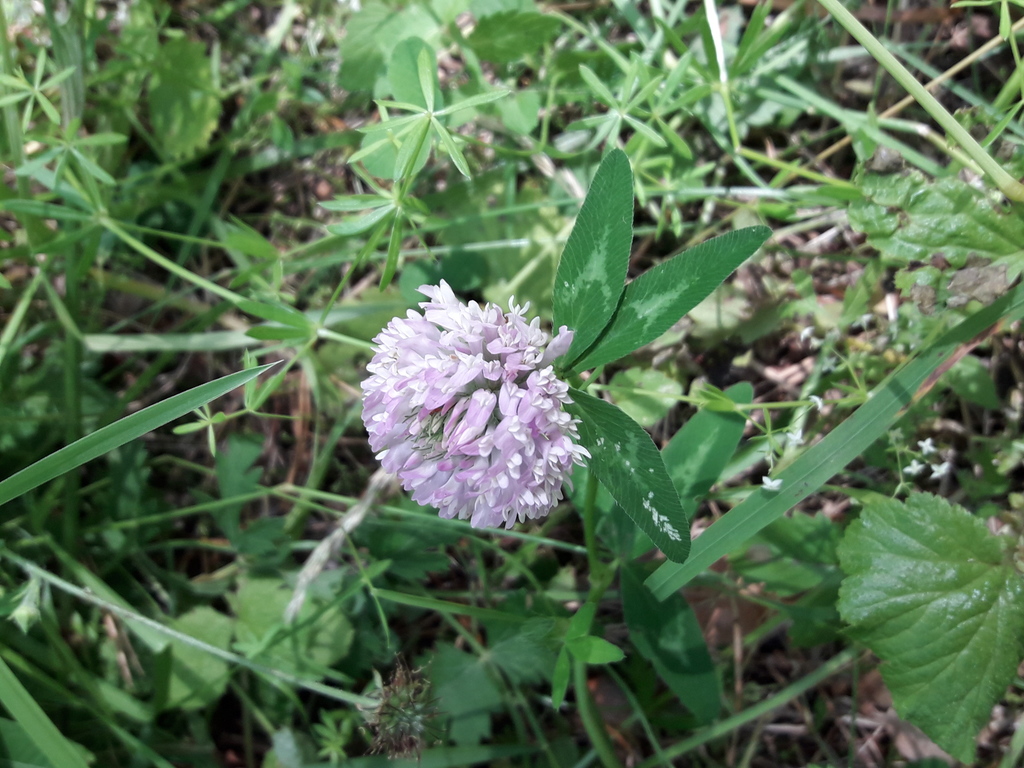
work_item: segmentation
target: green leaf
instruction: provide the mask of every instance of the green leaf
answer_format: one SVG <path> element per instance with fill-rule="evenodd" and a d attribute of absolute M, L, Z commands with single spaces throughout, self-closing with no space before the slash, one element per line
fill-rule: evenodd
<path fill-rule="evenodd" d="M 433 118 L 432 125 L 434 131 L 440 139 L 442 144 L 459 172 L 466 178 L 470 178 L 470 171 L 464 155 L 455 143 L 453 138 L 449 131 L 437 120 Z"/>
<path fill-rule="evenodd" d="M 566 642 L 589 634 L 596 612 L 596 604 L 589 602 L 583 602 L 572 617 L 566 632 L 565 638 Z"/>
<path fill-rule="evenodd" d="M 104 427 L 59 450 L 0 482 L 0 506 L 36 487 L 109 451 L 184 415 L 256 377 L 277 363 L 230 374 L 169 398 Z"/>
<path fill-rule="evenodd" d="M 850 634 L 867 644 L 884 662 L 882 672 L 899 716 L 915 723 L 948 752 L 966 764 L 974 761 L 977 732 L 988 723 L 992 709 L 1013 679 L 1024 652 L 1024 581 L 1013 563 L 1014 540 L 992 535 L 982 520 L 937 496 L 913 493 L 904 504 L 893 500 L 870 502 L 847 531 L 839 549 L 841 566 L 848 575 L 840 589 L 839 611 L 851 627 Z"/>
<path fill-rule="evenodd" d="M 19 213 L 46 218 L 53 218 L 59 220 L 79 221 L 84 222 L 93 220 L 95 216 L 91 213 L 79 211 L 70 207 L 33 200 L 17 199 L 3 201 L 0 205 L 0 210 L 5 210 L 14 213 Z"/>
<path fill-rule="evenodd" d="M 249 329 L 246 333 L 247 336 L 257 340 L 273 340 L 277 341 L 304 340 L 308 339 L 313 335 L 311 329 L 303 329 L 285 326 L 257 326 Z"/>
<path fill-rule="evenodd" d="M 662 459 L 685 508 L 696 508 L 696 499 L 703 497 L 719 478 L 720 474 L 735 452 L 743 435 L 746 419 L 739 413 L 703 409 L 689 419 L 662 450 Z M 724 392 L 734 403 L 752 403 L 753 389 L 751 385 L 745 382 L 733 386 Z"/>
<path fill-rule="evenodd" d="M 33 743 L 46 757 L 52 765 L 64 768 L 87 768 L 87 762 L 74 744 L 65 738 L 3 660 L 0 658 L 0 702 Z"/>
<path fill-rule="evenodd" d="M 424 47 L 419 52 L 417 56 L 417 72 L 419 79 L 421 91 L 424 98 L 427 111 L 431 112 L 435 111 L 435 87 L 437 64 L 432 51 Z"/>
<path fill-rule="evenodd" d="M 9 762 L 4 764 L 5 768 L 54 768 L 53 764 L 35 743 L 27 732 L 17 723 L 6 718 L 0 717 L 0 743 L 3 753 Z"/>
<path fill-rule="evenodd" d="M 339 222 L 327 225 L 326 230 L 333 235 L 350 236 L 363 233 L 388 216 L 394 213 L 395 207 L 391 201 L 386 201 L 386 205 L 374 209 L 364 214 Z"/>
<path fill-rule="evenodd" d="M 447 644 L 438 644 L 432 656 L 430 668 L 430 676 L 440 709 L 454 718 L 448 736 L 458 744 L 476 743 L 491 734 L 490 713 L 502 707 L 504 700 L 491 672 L 481 659 Z"/>
<path fill-rule="evenodd" d="M 206 148 L 219 118 L 221 110 L 220 99 L 215 87 L 212 65 L 203 43 L 182 38 L 171 39 L 164 44 L 155 58 L 156 68 L 153 74 L 148 94 L 150 120 L 155 134 L 164 151 L 176 158 L 187 158 Z"/>
<path fill-rule="evenodd" d="M 571 673 L 571 663 L 568 652 L 563 645 L 557 657 L 554 670 L 552 676 L 552 706 L 557 709 L 564 701 L 568 686 Z"/>
<path fill-rule="evenodd" d="M 767 227 L 757 226 L 731 232 L 707 241 L 649 270 L 626 286 L 622 301 L 610 323 L 595 345 L 579 360 L 573 363 L 572 370 L 585 370 L 613 361 L 654 340 L 714 291 L 736 268 L 759 248 L 772 233 Z"/>
<path fill-rule="evenodd" d="M 678 381 L 664 373 L 655 369 L 629 368 L 615 374 L 610 383 L 612 399 L 624 412 L 642 426 L 651 427 L 665 416 L 670 408 L 678 401 L 678 396 L 682 394 L 682 386 Z"/>
<path fill-rule="evenodd" d="M 590 68 L 582 64 L 579 67 L 579 72 L 583 80 L 591 89 L 594 94 L 599 99 L 609 106 L 616 106 L 617 100 L 602 80 Z"/>
<path fill-rule="evenodd" d="M 286 326 L 307 330 L 315 326 L 308 317 L 294 308 L 281 304 L 270 304 L 247 300 L 243 300 L 237 303 L 238 309 L 242 311 L 268 321 L 279 323 Z"/>
<path fill-rule="evenodd" d="M 975 403 L 986 409 L 997 410 L 1001 407 L 1000 399 L 990 372 L 978 357 L 971 355 L 966 355 L 943 376 L 943 382 L 949 385 L 956 394 L 967 401 Z"/>
<path fill-rule="evenodd" d="M 426 160 L 430 147 L 429 135 L 432 122 L 431 116 L 422 115 L 418 117 L 420 121 L 404 138 L 397 151 L 392 176 L 395 181 L 414 176 L 422 167 Z"/>
<path fill-rule="evenodd" d="M 391 93 L 396 101 L 411 103 L 430 111 L 443 108 L 444 103 L 437 76 L 436 53 L 424 40 L 418 37 L 408 37 L 395 46 L 388 68 L 388 80 L 391 86 Z"/>
<path fill-rule="evenodd" d="M 630 640 L 644 658 L 652 664 L 660 677 L 692 713 L 701 724 L 711 723 L 721 710 L 721 684 L 710 656 L 699 623 L 685 598 L 676 592 L 662 606 L 643 585 L 640 570 L 631 564 L 622 570 L 621 583 L 625 620 L 630 632 Z"/>
<path fill-rule="evenodd" d="M 642 135 L 658 147 L 664 147 L 666 143 L 665 139 L 658 133 L 648 125 L 642 121 L 628 114 L 623 116 L 624 121 L 634 129 L 638 133 Z"/>
<path fill-rule="evenodd" d="M 972 257 L 990 260 L 996 264 L 1006 264 L 1011 283 L 1024 269 L 1024 219 L 1013 210 L 995 204 L 988 193 L 954 176 L 930 180 L 916 170 L 905 174 L 864 174 L 860 180 L 865 200 L 850 205 L 849 216 L 851 225 L 866 235 L 871 246 L 879 250 L 887 263 L 905 265 L 912 261 L 930 262 L 935 254 L 941 254 L 953 267 L 964 268 Z"/>
<path fill-rule="evenodd" d="M 589 664 L 605 664 L 621 661 L 625 656 L 621 648 L 602 638 L 591 636 L 585 636 L 567 640 L 566 647 L 575 658 Z"/>
<path fill-rule="evenodd" d="M 254 341 L 241 331 L 209 331 L 196 333 L 136 334 L 84 334 L 83 339 L 86 347 L 89 351 L 104 354 L 112 352 L 198 352 L 231 350 L 254 345 Z"/>
<path fill-rule="evenodd" d="M 528 135 L 538 126 L 540 118 L 541 102 L 541 95 L 535 91 L 518 91 L 512 98 L 497 105 L 498 112 L 503 126 L 517 134 Z"/>
<path fill-rule="evenodd" d="M 359 194 L 338 197 L 333 200 L 320 202 L 321 207 L 327 210 L 343 212 L 351 212 L 394 205 L 390 198 L 372 194 Z"/>
<path fill-rule="evenodd" d="M 741 503 L 709 527 L 695 542 L 692 554 L 685 564 L 666 563 L 647 580 L 647 585 L 660 600 L 666 598 L 722 557 L 736 550 L 749 538 L 819 489 L 844 467 L 865 450 L 887 430 L 898 413 L 909 404 L 919 388 L 933 371 L 962 345 L 1000 320 L 1012 321 L 1024 316 L 1024 289 L 1018 286 L 992 304 L 966 319 L 919 353 L 917 357 L 880 384 L 861 408 L 818 443 L 803 453 L 776 478 L 783 480 L 782 490 L 772 493 L 757 489 Z"/>
<path fill-rule="evenodd" d="M 237 618 L 237 639 L 249 658 L 277 669 L 305 676 L 313 676 L 337 662 L 347 654 L 354 637 L 354 630 L 340 605 L 321 606 L 317 601 L 307 601 L 296 620 L 288 625 L 284 625 L 284 614 L 293 592 L 283 584 L 280 578 L 250 576 L 242 580 L 231 604 Z"/>
<path fill-rule="evenodd" d="M 468 40 L 469 45 L 481 59 L 499 64 L 513 63 L 540 51 L 547 42 L 557 33 L 561 26 L 561 22 L 553 16 L 534 12 L 523 12 L 507 11 L 480 18 Z"/>
<path fill-rule="evenodd" d="M 174 708 L 195 709 L 203 707 L 218 699 L 226 688 L 231 669 L 227 661 L 212 655 L 205 650 L 188 644 L 178 639 L 173 639 L 170 644 L 172 649 L 172 657 L 167 696 L 161 708 L 165 710 Z M 234 621 L 229 617 L 207 606 L 200 606 L 180 616 L 171 623 L 171 628 L 215 647 L 228 650 L 233 631 Z"/>
<path fill-rule="evenodd" d="M 566 409 L 579 420 L 580 442 L 592 454 L 587 466 L 635 523 L 671 561 L 681 563 L 686 560 L 690 547 L 689 523 L 667 472 L 660 453 L 648 434 L 617 407 L 578 390 L 571 390 L 572 403 Z"/>
<path fill-rule="evenodd" d="M 626 154 L 614 149 L 601 162 L 560 259 L 554 285 L 554 328 L 565 325 L 574 331 L 574 339 L 565 359 L 571 360 L 578 356 L 592 344 L 611 319 L 621 297 L 631 249 L 633 213 L 632 174 Z"/>
<path fill-rule="evenodd" d="M 502 99 L 509 95 L 512 91 L 505 89 L 498 89 L 469 97 L 444 109 L 435 112 L 435 116 L 439 116 L 456 113 L 463 110 L 480 106 L 485 104 L 494 102 Z"/>

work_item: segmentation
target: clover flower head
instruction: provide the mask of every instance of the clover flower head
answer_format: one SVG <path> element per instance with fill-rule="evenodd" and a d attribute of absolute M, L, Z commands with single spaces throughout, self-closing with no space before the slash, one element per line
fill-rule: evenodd
<path fill-rule="evenodd" d="M 410 310 L 404 318 L 394 318 L 374 340 L 377 350 L 367 369 L 370 375 L 362 384 L 364 394 L 363 417 L 371 446 L 385 470 L 396 475 L 416 502 L 437 507 L 442 517 L 468 519 L 474 527 L 512 527 L 515 522 L 545 516 L 562 497 L 562 483 L 589 454 L 578 442 L 577 422 L 564 409 L 570 401 L 567 384 L 556 377 L 551 362 L 570 348 L 572 332 L 563 326 L 553 338 L 539 326 L 539 318 L 527 323 L 524 314 L 530 305 L 519 307 L 510 301 L 508 313 L 493 304 L 461 303 L 445 281 L 438 286 L 423 285 L 418 290 L 430 300 L 420 304 L 423 314 Z"/>

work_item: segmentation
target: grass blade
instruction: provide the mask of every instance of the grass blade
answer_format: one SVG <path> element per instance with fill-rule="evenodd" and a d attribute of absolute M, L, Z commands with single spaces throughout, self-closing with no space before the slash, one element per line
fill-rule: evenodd
<path fill-rule="evenodd" d="M 53 765 L 65 768 L 89 768 L 81 753 L 58 730 L 3 660 L 0 658 L 0 701 L 14 719 Z"/>
<path fill-rule="evenodd" d="M 756 490 L 744 501 L 711 526 L 694 542 L 689 559 L 683 564 L 665 563 L 645 582 L 659 600 L 665 599 L 720 558 L 739 547 L 750 537 L 816 491 L 879 438 L 935 370 L 961 346 L 970 342 L 1002 319 L 1017 319 L 1024 315 L 1024 287 L 1018 287 L 948 331 L 917 357 L 882 383 L 862 407 L 777 477 L 784 482 L 780 491 Z"/>
<path fill-rule="evenodd" d="M 184 415 L 256 377 L 277 363 L 230 374 L 169 398 L 104 427 L 36 462 L 0 483 L 0 506 L 52 479 Z"/>

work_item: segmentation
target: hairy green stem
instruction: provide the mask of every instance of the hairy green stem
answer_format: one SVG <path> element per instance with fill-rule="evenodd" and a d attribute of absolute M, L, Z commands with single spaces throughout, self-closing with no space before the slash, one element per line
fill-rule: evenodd
<path fill-rule="evenodd" d="M 897 82 L 905 88 L 908 92 L 987 175 L 1007 198 L 1017 202 L 1024 202 L 1024 185 L 1015 179 L 1001 166 L 909 71 L 837 0 L 820 0 L 821 4 L 837 22 L 847 30 Z"/>

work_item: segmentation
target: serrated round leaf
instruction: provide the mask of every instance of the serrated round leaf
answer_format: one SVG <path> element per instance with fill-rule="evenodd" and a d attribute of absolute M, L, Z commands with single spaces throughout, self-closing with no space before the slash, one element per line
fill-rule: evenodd
<path fill-rule="evenodd" d="M 601 337 L 582 359 L 573 364 L 573 370 L 586 370 L 615 360 L 656 339 L 715 290 L 744 261 L 756 252 L 772 233 L 767 227 L 757 226 L 734 231 L 709 240 L 650 269 L 626 286 L 621 303 Z"/>
<path fill-rule="evenodd" d="M 231 669 L 227 662 L 203 650 L 174 639 L 171 644 L 173 650 L 167 697 L 163 709 L 181 708 L 192 709 L 203 707 L 221 696 L 226 688 Z M 175 619 L 171 626 L 178 631 L 221 649 L 227 649 L 233 633 L 234 623 L 233 619 L 206 606 L 199 606 Z"/>
<path fill-rule="evenodd" d="M 1022 271 L 1021 244 L 1024 240 L 1024 220 L 1012 211 L 994 204 L 987 192 L 955 176 L 930 180 L 916 170 L 906 174 L 887 174 L 865 173 L 859 181 L 865 198 L 849 207 L 850 225 L 866 235 L 871 246 L 879 250 L 886 264 L 906 265 L 913 261 L 929 262 L 937 251 L 954 267 L 964 267 L 973 259 L 990 260 L 993 265 L 1006 264 L 1010 283 Z"/>
<path fill-rule="evenodd" d="M 554 328 L 565 325 L 574 331 L 573 342 L 565 358 L 568 362 L 581 355 L 599 336 L 612 317 L 622 294 L 632 242 L 633 198 L 632 172 L 626 155 L 621 150 L 613 150 L 601 162 L 559 261 L 554 284 Z"/>
<path fill-rule="evenodd" d="M 680 563 L 686 561 L 690 546 L 689 523 L 657 448 L 647 433 L 616 406 L 574 389 L 569 392 L 573 402 L 566 409 L 579 420 L 580 443 L 592 454 L 587 466 L 607 489 L 616 501 L 636 524 L 670 560 Z"/>
<path fill-rule="evenodd" d="M 175 38 L 162 45 L 155 59 L 157 65 L 153 72 L 148 91 L 149 114 L 153 132 L 164 152 L 176 158 L 189 158 L 206 147 L 215 128 L 221 111 L 220 100 L 205 44 L 183 38 Z"/>
<path fill-rule="evenodd" d="M 493 14 L 479 19 L 472 33 L 468 39 L 468 44 L 481 59 L 500 64 L 516 62 L 536 53 L 559 31 L 561 24 L 556 17 L 534 12 L 522 12 L 509 10 Z"/>
<path fill-rule="evenodd" d="M 958 760 L 973 762 L 977 732 L 989 721 L 991 710 L 1013 678 L 1024 651 L 1024 581 L 1012 563 L 1011 539 L 993 536 L 980 519 L 939 497 L 915 493 L 904 504 L 890 499 L 867 504 L 858 520 L 849 527 L 839 548 L 840 563 L 847 576 L 840 589 L 839 612 L 851 626 L 850 634 L 863 642 L 885 662 L 881 669 L 899 714 L 919 727 Z"/>

